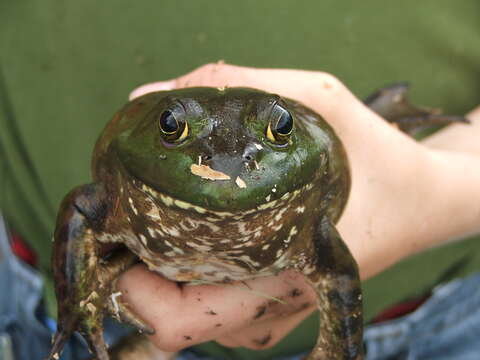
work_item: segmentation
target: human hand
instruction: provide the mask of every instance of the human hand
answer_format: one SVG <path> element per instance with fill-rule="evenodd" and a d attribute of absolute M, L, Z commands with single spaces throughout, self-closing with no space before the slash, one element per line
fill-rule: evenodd
<path fill-rule="evenodd" d="M 244 68 L 220 64 L 205 65 L 187 75 L 172 81 L 147 85 L 134 91 L 133 98 L 147 92 L 194 86 L 245 86 L 257 88 L 301 101 L 322 115 L 334 128 L 344 144 L 350 159 L 353 179 L 351 197 L 337 227 L 359 264 L 363 279 L 371 276 L 404 257 L 437 243 L 441 239 L 461 236 L 478 229 L 471 217 L 458 224 L 438 225 L 447 223 L 450 211 L 464 205 L 466 196 L 458 198 L 458 187 L 463 184 L 456 174 L 473 164 L 470 160 L 457 156 L 454 164 L 447 163 L 453 154 L 433 150 L 414 141 L 386 123 L 354 97 L 336 78 L 324 73 L 289 70 L 268 70 Z M 301 276 L 289 271 L 273 278 L 264 278 L 221 287 L 213 285 L 180 287 L 139 265 L 124 274 L 118 284 L 124 294 L 124 298 L 143 319 L 147 319 L 157 332 L 150 339 L 163 350 L 174 350 L 213 339 L 227 346 L 241 346 L 257 349 L 272 346 L 289 332 L 314 309 L 315 296 Z M 246 292 L 248 288 L 287 300 L 288 305 L 272 303 L 252 292 Z M 470 171 L 472 178 L 480 182 L 480 173 Z"/>

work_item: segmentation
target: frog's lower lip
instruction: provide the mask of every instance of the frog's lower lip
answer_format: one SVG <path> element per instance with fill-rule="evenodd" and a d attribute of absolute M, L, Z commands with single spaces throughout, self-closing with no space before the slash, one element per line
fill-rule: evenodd
<path fill-rule="evenodd" d="M 187 202 L 183 200 L 177 199 L 156 190 L 142 182 L 141 186 L 135 185 L 142 191 L 151 197 L 162 202 L 165 206 L 178 208 L 184 210 L 192 210 L 200 214 L 214 216 L 220 218 L 224 218 L 233 217 L 233 218 L 246 216 L 261 211 L 272 209 L 279 206 L 283 206 L 285 202 L 290 201 L 297 197 L 301 192 L 310 190 L 312 188 L 312 184 L 307 184 L 302 187 L 291 192 L 286 193 L 276 200 L 268 201 L 253 208 L 247 210 L 236 212 L 217 211 L 209 209 L 193 204 Z"/>

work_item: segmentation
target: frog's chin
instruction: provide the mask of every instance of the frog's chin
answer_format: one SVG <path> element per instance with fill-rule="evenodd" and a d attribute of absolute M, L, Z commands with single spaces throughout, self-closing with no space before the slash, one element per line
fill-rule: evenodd
<path fill-rule="evenodd" d="M 199 214 L 221 218 L 229 218 L 244 217 L 244 216 L 284 206 L 286 202 L 290 202 L 299 196 L 303 192 L 311 190 L 313 186 L 312 184 L 307 184 L 302 187 L 291 192 L 287 192 L 277 199 L 270 201 L 268 197 L 266 198 L 266 202 L 258 205 L 250 209 L 235 212 L 221 211 L 217 211 L 189 203 L 183 200 L 177 199 L 159 191 L 143 183 L 138 188 L 147 195 L 166 206 L 172 208 L 189 211 L 194 211 Z"/>

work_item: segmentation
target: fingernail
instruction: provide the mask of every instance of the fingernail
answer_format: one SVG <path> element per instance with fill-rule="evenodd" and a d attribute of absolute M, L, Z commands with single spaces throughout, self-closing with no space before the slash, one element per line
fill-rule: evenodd
<path fill-rule="evenodd" d="M 170 80 L 168 81 L 164 81 L 146 84 L 139 87 L 135 89 L 131 92 L 129 96 L 129 100 L 132 100 L 138 97 L 146 94 L 151 92 L 162 91 L 166 91 L 170 90 L 175 89 L 176 85 L 176 81 L 174 80 Z"/>

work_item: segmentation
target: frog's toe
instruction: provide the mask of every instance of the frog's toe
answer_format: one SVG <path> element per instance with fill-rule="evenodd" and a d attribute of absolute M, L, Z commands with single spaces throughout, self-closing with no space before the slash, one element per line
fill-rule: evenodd
<path fill-rule="evenodd" d="M 110 301 L 108 301 L 108 310 L 111 315 L 119 321 L 124 322 L 136 328 L 140 333 L 144 333 L 152 336 L 156 332 L 153 328 L 148 325 L 134 313 L 132 312 L 120 298 L 121 296 L 121 292 L 115 292 L 110 297 Z"/>
<path fill-rule="evenodd" d="M 109 360 L 107 348 L 103 338 L 103 316 L 96 316 L 86 317 L 79 321 L 80 317 L 72 317 L 65 319 L 59 319 L 58 328 L 52 340 L 52 347 L 47 360 L 58 360 L 65 344 L 74 331 L 78 329 L 87 342 L 90 350 L 95 356 L 95 359 L 100 360 Z M 90 309 L 94 309 L 91 306 Z"/>
<path fill-rule="evenodd" d="M 60 356 L 61 351 L 63 348 L 70 335 L 71 334 L 63 331 L 57 331 L 53 337 L 52 340 L 52 347 L 49 355 L 46 360 L 58 360 Z"/>
<path fill-rule="evenodd" d="M 82 332 L 82 334 L 86 340 L 88 344 L 90 350 L 95 356 L 95 360 L 110 360 L 108 353 L 107 347 L 104 340 L 103 335 L 103 329 L 93 328 L 88 330 L 88 332 Z"/>

